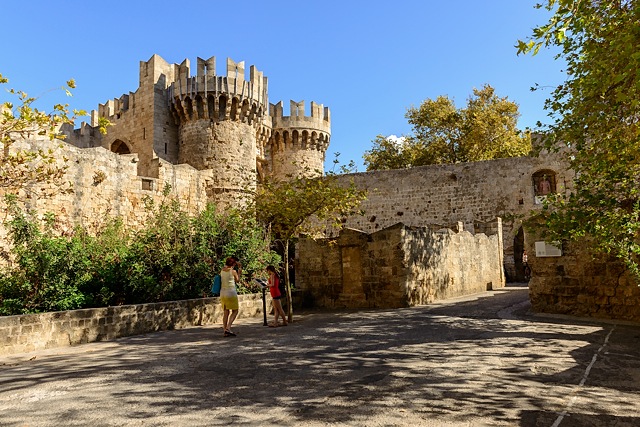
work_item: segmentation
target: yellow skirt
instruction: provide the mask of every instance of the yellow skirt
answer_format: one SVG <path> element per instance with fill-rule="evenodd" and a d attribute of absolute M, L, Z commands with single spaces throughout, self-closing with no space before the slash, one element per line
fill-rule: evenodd
<path fill-rule="evenodd" d="M 223 309 L 228 310 L 238 310 L 239 308 L 239 304 L 238 297 L 236 296 L 221 296 L 220 299 Z"/>

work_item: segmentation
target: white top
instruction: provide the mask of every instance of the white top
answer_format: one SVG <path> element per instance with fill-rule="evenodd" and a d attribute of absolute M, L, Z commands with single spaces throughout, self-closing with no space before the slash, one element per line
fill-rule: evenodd
<path fill-rule="evenodd" d="M 232 297 L 237 296 L 237 294 L 233 272 L 233 268 L 226 271 L 223 269 L 220 274 L 221 278 L 221 288 L 220 297 Z"/>

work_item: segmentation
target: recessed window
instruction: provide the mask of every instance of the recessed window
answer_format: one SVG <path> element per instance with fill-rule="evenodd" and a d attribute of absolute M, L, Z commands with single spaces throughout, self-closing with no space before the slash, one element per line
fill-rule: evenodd
<path fill-rule="evenodd" d="M 149 179 L 143 179 L 141 180 L 142 184 L 142 190 L 152 191 L 154 188 L 154 184 L 153 180 Z"/>

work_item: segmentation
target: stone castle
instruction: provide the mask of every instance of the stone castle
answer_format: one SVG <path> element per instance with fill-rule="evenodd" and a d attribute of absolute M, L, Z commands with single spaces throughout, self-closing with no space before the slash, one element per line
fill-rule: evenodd
<path fill-rule="evenodd" d="M 605 260 L 595 261 L 566 244 L 556 250 L 526 231 L 521 221 L 533 210 L 541 209 L 547 192 L 570 193 L 574 175 L 558 153 L 545 153 L 537 156 L 344 175 L 339 178 L 369 192 L 362 208 L 366 214 L 345 218 L 344 226 L 356 231 L 335 237 L 339 245 L 317 246 L 311 242 L 300 246 L 305 252 L 298 261 L 297 283 L 321 295 L 332 295 L 326 306 L 379 307 L 393 299 L 394 305 L 427 303 L 435 298 L 448 297 L 455 288 L 460 293 L 503 286 L 505 280 L 523 280 L 523 256 L 526 249 L 533 272 L 530 289 L 534 310 L 640 320 L 640 290 L 623 270 Z M 320 176 L 330 138 L 330 116 L 328 108 L 312 102 L 307 114 L 304 102 L 290 102 L 290 114 L 285 117 L 282 103 L 268 104 L 267 78 L 252 65 L 246 80 L 244 63 L 227 60 L 225 77 L 216 75 L 215 58 L 197 60 L 197 76 L 191 76 L 189 61 L 171 65 L 157 55 L 140 64 L 140 83 L 137 90 L 101 105 L 79 129 L 63 128 L 68 137 L 57 155 L 67 159 L 65 179 L 71 182 L 75 191 L 45 199 L 23 195 L 26 207 L 56 214 L 63 230 L 80 223 L 89 229 L 102 223 L 106 215 L 118 215 L 129 227 L 137 227 L 146 220 L 145 200 L 161 201 L 168 186 L 184 208 L 194 213 L 213 201 L 221 208 L 243 202 L 264 178 L 285 179 L 295 175 Z M 16 142 L 14 148 L 38 148 L 49 142 L 35 139 Z M 106 136 L 99 133 L 97 127 L 100 116 L 113 123 Z M 0 225 L 0 251 L 8 247 L 7 229 Z M 491 271 L 482 270 L 482 266 L 491 264 Z M 429 227 L 418 232 L 414 227 Z M 430 257 L 437 250 L 438 259 Z"/>
<path fill-rule="evenodd" d="M 325 155 L 330 139 L 330 113 L 327 107 L 311 102 L 309 114 L 305 111 L 305 102 L 290 102 L 290 115 L 285 116 L 282 102 L 270 104 L 268 98 L 268 78 L 254 66 L 250 66 L 248 80 L 244 62 L 226 61 L 226 74 L 216 75 L 216 58 L 198 59 L 196 76 L 191 76 L 190 61 L 185 59 L 181 64 L 170 64 L 158 55 L 153 55 L 149 60 L 140 62 L 139 86 L 137 90 L 100 104 L 97 111 L 91 111 L 91 124 L 84 124 L 78 129 L 66 128 L 67 142 L 81 148 L 102 147 L 118 155 L 137 154 L 137 176 L 158 179 L 162 161 L 173 165 L 189 165 L 198 171 L 215 170 L 204 186 L 210 202 L 228 201 L 228 195 L 236 199 L 246 191 L 255 189 L 256 181 L 268 176 L 277 179 L 285 179 L 290 176 L 321 174 L 324 166 Z M 98 133 L 97 126 L 100 117 L 108 119 L 112 123 L 106 136 Z"/>

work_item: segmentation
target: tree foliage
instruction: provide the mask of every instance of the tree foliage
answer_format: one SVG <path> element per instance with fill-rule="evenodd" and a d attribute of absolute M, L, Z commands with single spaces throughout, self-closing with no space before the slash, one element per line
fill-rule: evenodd
<path fill-rule="evenodd" d="M 291 177 L 285 181 L 267 179 L 258 188 L 255 199 L 255 204 L 252 208 L 259 222 L 268 228 L 275 239 L 282 242 L 284 258 L 284 276 L 289 301 L 291 301 L 291 287 L 288 268 L 289 262 L 289 245 L 294 238 L 302 234 L 313 236 L 321 234 L 328 224 L 340 227 L 344 217 L 352 215 L 360 204 L 366 197 L 366 191 L 359 190 L 353 182 L 346 186 L 341 184 L 336 173 L 331 172 L 326 175 L 315 178 L 308 178 L 309 174 L 304 173 L 297 177 Z M 292 304 L 288 304 L 288 321 L 292 320 Z M 341 172 L 348 172 L 350 167 L 345 167 Z M 335 159 L 334 166 L 339 162 Z"/>
<path fill-rule="evenodd" d="M 67 234 L 60 233 L 58 222 L 53 215 L 46 215 L 43 223 L 31 213 L 21 210 L 15 202 L 9 203 L 13 219 L 8 223 L 13 243 L 14 266 L 0 271 L 0 315 L 6 315 L 127 304 L 167 301 L 200 297 L 210 290 L 212 278 L 221 268 L 226 257 L 232 254 L 242 258 L 247 278 L 263 271 L 269 264 L 277 264 L 280 257 L 270 249 L 270 241 L 255 219 L 248 220 L 235 210 L 219 214 L 212 204 L 197 215 L 189 216 L 175 200 L 168 198 L 156 206 L 147 200 L 148 216 L 145 227 L 134 232 L 126 228 L 120 218 L 109 219 L 96 234 L 89 234 L 82 226 Z M 248 281 L 239 284 L 240 292 L 254 292 Z"/>
<path fill-rule="evenodd" d="M 534 29 L 529 40 L 517 42 L 518 53 L 537 53 L 540 48 L 551 47 L 559 49 L 557 56 L 566 62 L 566 81 L 555 89 L 545 104 L 553 123 L 544 127 L 548 138 L 546 144 L 549 149 L 569 148 L 567 160 L 576 174 L 573 193 L 550 198 L 547 208 L 537 220 L 544 224 L 550 239 L 588 239 L 598 251 L 614 255 L 625 262 L 632 271 L 639 275 L 640 239 L 640 75 L 640 3 L 636 0 L 547 0 L 537 8 L 544 7 L 553 12 L 549 22 Z"/>
<path fill-rule="evenodd" d="M 439 96 L 435 100 L 427 99 L 417 108 L 409 108 L 406 114 L 408 121 L 413 127 L 413 134 L 394 140 L 379 135 L 373 141 L 373 147 L 363 155 L 367 170 L 393 169 L 427 165 L 477 161 L 526 155 L 531 151 L 531 142 L 529 133 L 518 130 L 517 123 L 519 116 L 518 106 L 506 97 L 502 98 L 496 95 L 494 88 L 485 84 L 481 89 L 474 89 L 468 100 L 465 108 L 457 109 L 453 101 L 448 96 Z"/>
<path fill-rule="evenodd" d="M 28 185 L 36 183 L 49 183 L 61 185 L 66 169 L 64 163 L 65 159 L 61 159 L 54 155 L 57 144 L 53 143 L 46 149 L 29 149 L 13 150 L 12 145 L 19 139 L 29 140 L 33 138 L 46 139 L 52 142 L 57 139 L 63 139 L 64 135 L 59 134 L 60 125 L 65 124 L 72 124 L 77 117 L 88 114 L 83 110 L 71 110 L 68 104 L 55 104 L 51 112 L 45 112 L 33 106 L 38 98 L 29 96 L 26 92 L 11 88 L 6 90 L 9 95 L 15 97 L 15 102 L 7 101 L 0 104 L 0 141 L 2 149 L 0 153 L 0 190 L 11 192 L 24 188 Z M 72 78 L 61 88 L 67 95 L 71 97 L 71 90 L 75 88 L 75 82 Z M 108 120 L 101 118 L 99 124 L 100 131 L 106 134 L 106 129 L 109 124 Z M 8 79 L 0 75 L 0 85 L 8 84 Z"/>

